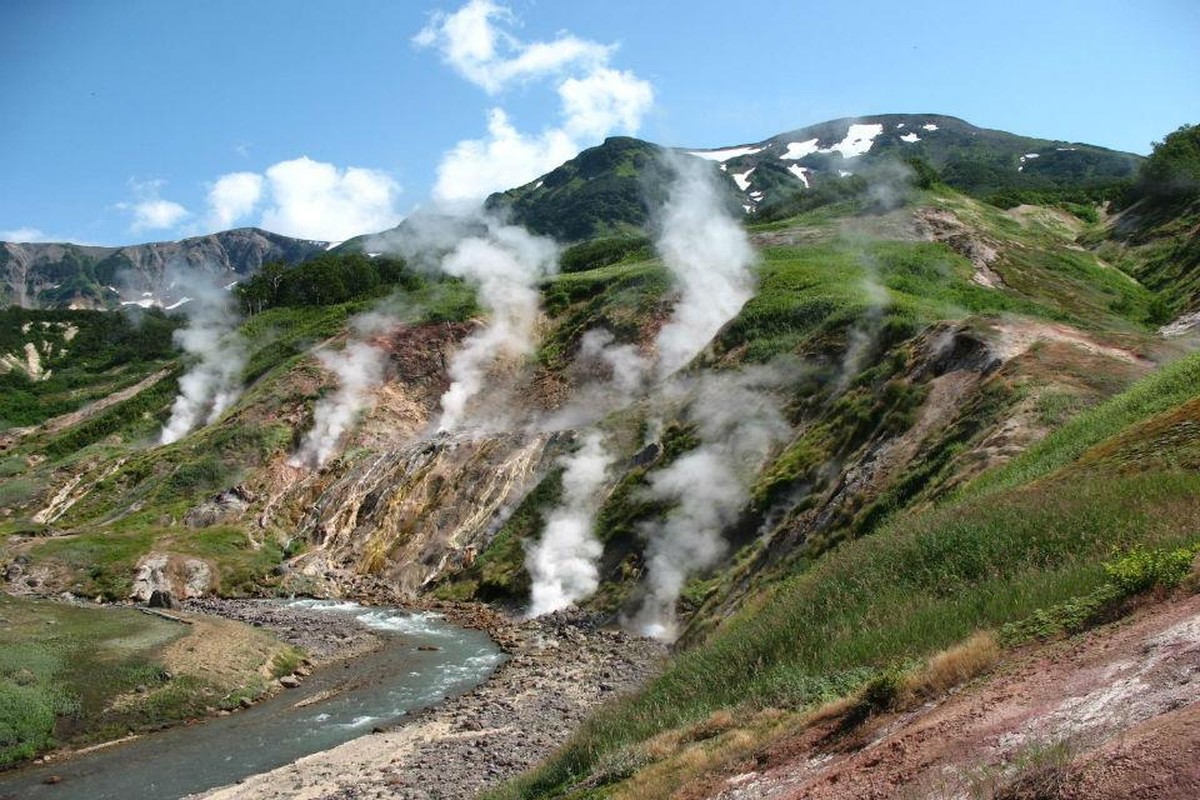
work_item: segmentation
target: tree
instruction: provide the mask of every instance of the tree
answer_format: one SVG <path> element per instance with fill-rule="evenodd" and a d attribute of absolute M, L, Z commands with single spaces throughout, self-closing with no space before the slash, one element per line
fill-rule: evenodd
<path fill-rule="evenodd" d="M 1143 165 L 1135 188 L 1138 195 L 1152 199 L 1171 201 L 1200 199 L 1200 125 L 1184 125 L 1166 136 L 1163 141 L 1154 143 L 1152 153 Z"/>

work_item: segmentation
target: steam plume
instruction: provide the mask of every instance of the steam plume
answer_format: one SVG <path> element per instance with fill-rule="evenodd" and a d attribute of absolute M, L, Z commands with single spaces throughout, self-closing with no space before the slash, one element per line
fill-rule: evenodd
<path fill-rule="evenodd" d="M 668 162 L 676 174 L 663 214 L 661 232 L 656 242 L 657 249 L 680 287 L 681 295 L 671 319 L 658 334 L 659 376 L 670 375 L 685 365 L 703 349 L 722 326 L 738 312 L 754 293 L 754 281 L 750 269 L 754 261 L 754 252 L 742 227 L 729 213 L 721 201 L 718 184 L 708 164 L 698 159 L 676 156 Z"/>
<path fill-rule="evenodd" d="M 598 496 L 613 458 L 604 447 L 602 434 L 592 431 L 578 451 L 560 460 L 565 469 L 562 479 L 562 496 L 560 504 L 549 516 L 540 540 L 529 548 L 525 564 L 533 580 L 531 607 L 528 614 L 532 617 L 555 611 L 592 594 L 598 586 L 598 562 L 604 548 L 593 536 L 594 519 L 602 498 Z"/>
<path fill-rule="evenodd" d="M 237 399 L 241 391 L 241 375 L 246 359 L 244 343 L 236 330 L 238 318 L 230 293 L 197 276 L 185 274 L 172 282 L 172 288 L 180 291 L 191 299 L 184 307 L 189 319 L 187 327 L 175 332 L 174 338 L 184 351 L 198 360 L 179 381 L 179 393 L 173 404 L 171 416 L 159 435 L 161 443 L 168 444 L 179 440 L 200 423 L 211 424 Z"/>
<path fill-rule="evenodd" d="M 448 370 L 452 383 L 441 399 L 442 415 L 438 430 L 450 431 L 458 428 L 466 415 L 468 404 L 482 389 L 488 368 L 499 356 L 520 357 L 532 353 L 534 328 L 539 312 L 540 295 L 535 286 L 539 279 L 553 272 L 557 266 L 557 247 L 552 240 L 532 235 L 523 228 L 489 223 L 486 236 L 474 236 L 461 241 L 443 260 L 441 269 L 448 274 L 463 278 L 477 286 L 481 303 L 490 313 L 487 325 L 467 338 L 454 356 Z"/>
<path fill-rule="evenodd" d="M 754 368 L 735 373 L 708 375 L 700 379 L 690 405 L 689 418 L 695 423 L 702 444 L 650 478 L 649 496 L 675 505 L 663 519 L 647 524 L 642 530 L 647 539 L 647 594 L 633 623 L 643 634 L 670 640 L 676 636 L 674 608 L 689 576 L 715 565 L 726 549 L 721 532 L 735 522 L 748 497 L 748 487 L 775 445 L 787 438 L 790 430 L 768 389 L 781 379 L 777 372 L 768 368 Z"/>
<path fill-rule="evenodd" d="M 306 435 L 300 448 L 290 462 L 294 466 L 307 465 L 313 467 L 322 467 L 334 453 L 342 439 L 362 410 L 369 405 L 369 391 L 383 381 L 386 356 L 379 348 L 359 340 L 350 344 L 342 352 L 321 351 L 316 354 L 323 366 L 336 374 L 339 384 L 336 392 L 318 403 L 314 411 L 314 424 Z"/>

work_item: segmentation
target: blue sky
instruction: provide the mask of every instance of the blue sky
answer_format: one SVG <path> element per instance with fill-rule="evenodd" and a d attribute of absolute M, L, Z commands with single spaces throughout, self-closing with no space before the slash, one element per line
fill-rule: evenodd
<path fill-rule="evenodd" d="M 159 2 L 125 0 L 4 0 L 0 13 L 0 238 L 67 240 L 109 244 L 171 239 L 249 223 L 307 238 L 332 239 L 389 226 L 413 208 L 433 201 L 456 202 L 532 178 L 609 133 L 632 133 L 665 144 L 704 148 L 743 143 L 830 118 L 888 112 L 937 112 L 1026 135 L 1082 141 L 1141 153 L 1180 124 L 1200 122 L 1200 4 L 1191 0 L 985 3 L 862 0 L 853 4 L 790 2 L 746 6 L 725 2 L 470 0 Z"/>

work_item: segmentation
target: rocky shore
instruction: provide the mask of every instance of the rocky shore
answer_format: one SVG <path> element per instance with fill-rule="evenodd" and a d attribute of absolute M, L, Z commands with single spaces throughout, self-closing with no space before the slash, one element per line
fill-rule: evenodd
<path fill-rule="evenodd" d="M 185 611 L 215 615 L 269 630 L 287 643 L 302 649 L 313 664 L 318 666 L 332 661 L 355 657 L 379 648 L 383 643 L 381 637 L 362 625 L 348 624 L 346 619 L 300 607 L 284 605 L 274 601 L 223 599 L 212 597 L 185 601 L 180 607 Z"/>
<path fill-rule="evenodd" d="M 596 619 L 581 611 L 567 611 L 519 623 L 483 608 L 472 626 L 486 628 L 511 657 L 485 684 L 388 730 L 374 733 L 278 769 L 202 795 L 209 800 L 260 800 L 304 797 L 310 800 L 347 800 L 363 798 L 399 798 L 411 800 L 442 800 L 469 798 L 537 764 L 561 744 L 594 708 L 624 692 L 633 691 L 659 670 L 666 653 L 661 644 L 598 626 Z M 457 623 L 470 625 L 472 611 L 462 607 L 442 609 Z M 317 643 L 326 639 L 314 634 Z"/>

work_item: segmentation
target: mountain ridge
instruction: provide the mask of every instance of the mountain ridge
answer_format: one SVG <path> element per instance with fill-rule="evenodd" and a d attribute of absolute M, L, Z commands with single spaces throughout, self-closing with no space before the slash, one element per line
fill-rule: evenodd
<path fill-rule="evenodd" d="M 776 134 L 754 143 L 710 148 L 670 147 L 631 137 L 611 137 L 530 182 L 489 196 L 484 205 L 539 234 L 552 236 L 566 244 L 604 235 L 641 235 L 653 224 L 652 211 L 665 197 L 664 153 L 686 154 L 710 160 L 721 173 L 730 209 L 742 209 L 749 220 L 778 218 L 814 206 L 861 196 L 867 191 L 863 171 L 875 185 L 904 183 L 912 166 L 891 167 L 911 161 L 928 163 L 948 185 L 978 197 L 1008 190 L 1035 191 L 1098 188 L 1130 177 L 1143 157 L 1088 144 L 1022 136 L 997 129 L 982 128 L 945 114 L 883 114 L 828 120 Z M 232 280 L 251 274 L 272 260 L 294 265 L 325 251 L 366 252 L 390 231 L 363 234 L 340 244 L 305 240 L 248 227 L 171 241 L 106 247 L 68 243 L 0 243 L 0 303 L 32 307 L 112 308 L 136 302 L 167 306 L 176 300 L 161 283 L 169 266 L 199 267 Z M 128 286 L 120 285 L 120 275 L 128 276 Z"/>

